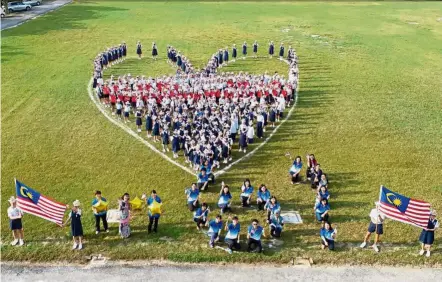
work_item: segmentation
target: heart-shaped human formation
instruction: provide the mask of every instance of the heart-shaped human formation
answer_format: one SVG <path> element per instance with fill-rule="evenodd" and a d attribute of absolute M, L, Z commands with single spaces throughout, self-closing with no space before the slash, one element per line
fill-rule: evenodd
<path fill-rule="evenodd" d="M 220 72 L 220 69 L 237 60 L 237 51 L 234 44 L 230 54 L 228 48 L 220 49 L 212 55 L 205 67 L 200 70 L 194 68 L 190 61 L 172 46 L 167 47 L 168 64 L 177 68 L 175 75 L 163 76 L 156 78 L 141 76 L 133 76 L 129 74 L 104 80 L 102 71 L 125 60 L 127 53 L 126 43 L 98 54 L 94 63 L 94 79 L 89 94 L 102 113 L 111 121 L 141 141 L 153 150 L 172 163 L 193 174 L 201 169 L 206 170 L 208 175 L 219 175 L 248 155 L 252 154 L 266 143 L 291 113 L 296 103 L 298 82 L 298 59 L 294 50 L 290 46 L 287 58 L 284 57 L 284 47 L 281 43 L 279 60 L 289 65 L 288 78 L 277 73 L 270 75 L 266 73 L 258 75 L 241 72 L 236 74 L 231 72 Z M 242 60 L 247 58 L 247 45 L 244 41 L 242 48 Z M 152 55 L 155 60 L 158 54 L 157 47 L 153 42 Z M 269 42 L 269 57 L 273 58 L 274 44 Z M 142 54 L 142 45 L 137 43 L 137 54 L 141 60 Z M 257 58 L 258 45 L 255 41 L 253 45 L 254 58 Z M 179 162 L 174 159 L 183 157 L 184 162 Z M 251 144 L 253 149 L 246 154 Z M 97 95 L 91 94 L 94 88 Z M 162 146 L 154 145 L 157 141 Z"/>

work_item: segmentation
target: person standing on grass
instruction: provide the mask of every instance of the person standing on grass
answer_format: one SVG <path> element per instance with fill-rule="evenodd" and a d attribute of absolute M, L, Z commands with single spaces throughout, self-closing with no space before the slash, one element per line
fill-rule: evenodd
<path fill-rule="evenodd" d="M 197 225 L 197 229 L 199 230 L 208 223 L 207 222 L 208 215 L 210 211 L 206 203 L 203 203 L 201 207 L 197 209 L 194 213 L 194 221 Z"/>
<path fill-rule="evenodd" d="M 283 231 L 284 221 L 281 215 L 280 214 L 280 210 L 276 211 L 274 215 L 272 215 L 270 219 L 270 223 L 269 228 L 270 226 L 270 235 L 273 237 L 277 238 L 281 237 L 282 229 Z"/>
<path fill-rule="evenodd" d="M 100 231 L 100 219 L 103 223 L 103 227 L 105 232 L 109 232 L 108 227 L 107 219 L 106 216 L 107 216 L 108 204 L 106 198 L 102 197 L 102 195 L 101 191 L 97 190 L 95 193 L 95 197 L 92 201 L 92 209 L 94 214 L 95 220 L 96 233 L 97 235 Z"/>
<path fill-rule="evenodd" d="M 139 59 L 141 59 L 142 55 L 142 46 L 139 40 L 137 43 L 137 48 L 136 52 L 138 56 Z"/>
<path fill-rule="evenodd" d="M 229 53 L 227 45 L 224 50 L 223 57 L 224 61 L 224 65 L 227 65 L 229 60 Z"/>
<path fill-rule="evenodd" d="M 251 200 L 253 193 L 254 189 L 252 185 L 251 184 L 249 179 L 245 179 L 241 188 L 241 199 L 242 207 L 249 207 L 251 202 Z"/>
<path fill-rule="evenodd" d="M 241 247 L 240 242 L 240 225 L 239 220 L 237 216 L 232 217 L 231 219 L 230 215 L 226 222 L 225 229 L 227 233 L 225 239 L 226 244 L 227 243 L 228 247 L 228 251 L 231 255 L 233 251 L 233 249 L 238 250 L 240 250 Z M 232 223 L 229 224 L 229 220 L 232 220 Z"/>
<path fill-rule="evenodd" d="M 130 195 L 126 192 L 118 202 L 119 203 L 120 219 L 119 233 L 122 238 L 127 238 L 129 237 L 131 233 L 130 226 L 131 212 Z"/>
<path fill-rule="evenodd" d="M 219 241 L 219 236 L 221 232 L 223 224 L 221 215 L 217 215 L 215 219 L 211 220 L 209 224 L 209 229 L 208 234 L 210 237 L 209 246 L 212 248 L 214 248 L 215 243 Z"/>
<path fill-rule="evenodd" d="M 196 183 L 192 183 L 191 188 L 185 190 L 185 193 L 187 197 L 187 204 L 190 211 L 193 211 L 198 208 L 199 204 L 200 193 L 198 188 L 197 187 Z"/>
<path fill-rule="evenodd" d="M 18 244 L 19 246 L 23 246 L 24 244 L 24 235 L 22 223 L 23 212 L 22 211 L 18 206 L 17 208 L 17 203 L 16 198 L 12 196 L 9 200 L 10 206 L 7 210 L 7 213 L 10 220 L 10 226 L 14 240 L 10 244 L 14 246 Z"/>
<path fill-rule="evenodd" d="M 375 236 L 374 242 L 372 246 L 375 251 L 379 253 L 379 249 L 377 245 L 380 239 L 380 237 L 383 233 L 383 223 L 385 219 L 385 215 L 384 215 L 378 211 L 378 208 L 373 208 L 375 209 L 372 209 L 369 215 L 371 220 L 366 234 L 363 243 L 359 247 L 364 248 L 367 244 L 372 233 L 376 233 Z M 377 207 L 379 204 L 377 201 L 375 204 Z"/>
<path fill-rule="evenodd" d="M 282 43 L 281 42 L 279 54 L 280 60 L 283 60 L 284 58 L 284 44 Z"/>
<path fill-rule="evenodd" d="M 152 225 L 153 226 L 153 230 L 156 234 L 158 226 L 158 222 L 161 214 L 161 207 L 162 201 L 160 197 L 157 194 L 156 190 L 152 190 L 151 195 L 147 200 L 148 212 L 149 222 L 148 229 L 148 233 L 151 233 L 152 229 Z M 146 194 L 142 194 L 142 199 L 147 199 Z"/>
<path fill-rule="evenodd" d="M 243 59 L 245 59 L 247 55 L 247 44 L 245 40 L 242 46 L 242 51 Z"/>
<path fill-rule="evenodd" d="M 299 175 L 303 165 L 302 162 L 301 157 L 299 156 L 297 156 L 294 161 L 292 165 L 289 170 L 289 173 L 291 177 L 291 183 L 294 184 L 299 184 L 300 180 L 300 176 Z"/>
<path fill-rule="evenodd" d="M 223 214 L 226 212 L 231 210 L 230 206 L 232 197 L 230 192 L 229 190 L 229 186 L 222 182 L 221 187 L 220 193 L 218 201 L 218 206 L 220 209 L 221 210 L 220 213 Z"/>
<path fill-rule="evenodd" d="M 264 231 L 263 227 L 259 225 L 259 221 L 257 219 L 253 219 L 252 223 L 248 228 L 247 239 L 248 237 L 248 252 L 256 252 L 261 253 L 262 251 L 262 247 L 261 238 L 262 236 L 266 237 L 264 233 Z"/>
<path fill-rule="evenodd" d="M 269 52 L 269 57 L 272 58 L 274 54 L 274 43 L 272 40 L 269 44 L 269 50 L 268 54 Z"/>
<path fill-rule="evenodd" d="M 437 219 L 436 220 L 436 215 L 437 215 L 435 210 L 430 211 L 430 217 L 427 226 L 427 228 L 423 229 L 420 235 L 419 240 L 421 243 L 421 249 L 419 253 L 420 255 L 424 255 L 426 248 L 426 257 L 430 257 L 430 250 L 432 245 L 434 241 L 434 231 L 439 227 L 439 223 Z"/>
<path fill-rule="evenodd" d="M 82 212 L 80 208 L 80 201 L 76 199 L 73 203 L 73 207 L 70 213 L 69 214 L 68 218 L 62 226 L 66 226 L 69 221 L 71 221 L 71 231 L 73 239 L 73 245 L 72 250 L 76 249 L 80 250 L 83 248 L 82 244 L 83 234 L 83 230 L 82 226 L 81 219 Z M 69 207 L 68 204 L 67 207 Z"/>
<path fill-rule="evenodd" d="M 264 184 L 261 184 L 257 193 L 257 199 L 258 211 L 264 210 L 264 207 L 269 200 L 271 196 L 270 192 Z"/>
<path fill-rule="evenodd" d="M 152 57 L 155 61 L 158 55 L 158 50 L 155 42 L 153 42 L 152 45 Z"/>
<path fill-rule="evenodd" d="M 329 213 L 330 207 L 327 199 L 324 198 L 320 200 L 320 201 L 315 207 L 314 209 L 317 221 L 320 222 L 322 222 L 322 226 L 324 226 L 324 224 L 329 218 Z"/>
<path fill-rule="evenodd" d="M 237 57 L 237 51 L 236 44 L 233 44 L 232 51 L 232 58 L 233 58 L 232 62 L 235 62 Z"/>
<path fill-rule="evenodd" d="M 333 251 L 335 246 L 335 241 L 337 232 L 337 228 L 333 229 L 331 224 L 327 221 L 321 229 L 320 231 L 321 243 L 321 247 L 323 250 L 327 248 L 331 251 Z"/>
<path fill-rule="evenodd" d="M 253 49 L 254 57 L 257 58 L 258 46 L 259 46 L 256 40 L 255 40 L 253 44 Z"/>

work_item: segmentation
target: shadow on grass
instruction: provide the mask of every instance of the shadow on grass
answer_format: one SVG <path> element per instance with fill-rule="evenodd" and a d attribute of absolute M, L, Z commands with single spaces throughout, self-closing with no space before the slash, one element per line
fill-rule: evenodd
<path fill-rule="evenodd" d="M 26 52 L 21 48 L 16 46 L 5 45 L 3 42 L 1 45 L 1 63 L 4 63 L 10 61 L 13 57 L 17 56 L 28 55 L 30 54 Z"/>

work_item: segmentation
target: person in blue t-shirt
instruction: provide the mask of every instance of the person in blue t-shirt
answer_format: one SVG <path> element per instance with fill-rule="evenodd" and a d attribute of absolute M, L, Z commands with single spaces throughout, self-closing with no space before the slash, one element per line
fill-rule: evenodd
<path fill-rule="evenodd" d="M 328 191 L 325 186 L 321 186 L 323 187 L 319 188 L 317 194 L 315 202 L 315 206 L 322 200 L 320 199 L 325 199 L 329 200 L 330 196 L 330 195 Z"/>
<path fill-rule="evenodd" d="M 219 241 L 219 236 L 221 232 L 223 224 L 221 215 L 217 215 L 216 218 L 210 221 L 209 226 L 208 234 L 210 237 L 209 247 L 214 248 L 214 244 Z"/>
<path fill-rule="evenodd" d="M 157 232 L 158 224 L 159 219 L 161 214 L 159 213 L 152 213 L 150 209 L 148 209 L 149 224 L 148 225 L 148 233 L 151 233 L 152 229 L 152 225 L 153 226 L 153 230 L 155 233 Z M 158 203 L 162 203 L 161 199 L 157 194 L 156 190 L 152 190 L 151 195 L 148 199 L 145 194 L 142 195 L 142 199 L 146 199 L 147 198 L 146 202 L 148 206 L 152 205 L 154 201 Z"/>
<path fill-rule="evenodd" d="M 192 183 L 192 184 L 191 188 L 185 190 L 185 192 L 187 199 L 187 204 L 190 211 L 194 211 L 197 207 L 198 209 L 199 203 L 200 193 L 198 188 L 197 187 L 196 183 Z"/>
<path fill-rule="evenodd" d="M 257 199 L 258 211 L 263 210 L 266 203 L 267 203 L 271 196 L 270 192 L 264 184 L 261 184 L 261 185 L 258 190 L 257 195 Z"/>
<path fill-rule="evenodd" d="M 221 210 L 221 214 L 231 210 L 230 206 L 232 197 L 230 192 L 229 190 L 229 186 L 222 182 L 221 187 L 220 194 L 218 202 L 218 206 Z"/>
<path fill-rule="evenodd" d="M 207 222 L 208 215 L 210 211 L 206 203 L 203 203 L 201 207 L 197 209 L 194 213 L 194 222 L 196 223 L 197 227 L 198 231 L 199 230 L 208 223 Z"/>
<path fill-rule="evenodd" d="M 330 209 L 330 207 L 328 203 L 328 200 L 323 198 L 315 207 L 315 209 L 314 209 L 317 221 L 322 222 L 322 226 L 324 226 L 324 223 L 329 220 L 329 215 L 328 213 Z"/>
<path fill-rule="evenodd" d="M 324 227 L 322 227 L 320 231 L 321 243 L 321 248 L 324 249 L 325 249 L 327 246 L 330 251 L 334 250 L 335 245 L 335 241 L 337 232 L 336 227 L 334 230 L 332 227 L 331 223 L 327 222 L 325 222 Z"/>
<path fill-rule="evenodd" d="M 202 191 L 206 190 L 208 186 L 209 177 L 208 177 L 206 168 L 202 168 L 200 172 L 197 177 L 197 185 L 199 190 Z"/>
<path fill-rule="evenodd" d="M 273 216 L 276 212 L 281 210 L 280 205 L 277 200 L 275 196 L 272 196 L 269 201 L 268 200 L 264 207 L 266 209 L 267 213 L 267 223 L 270 223 L 270 218 L 272 214 Z"/>
<path fill-rule="evenodd" d="M 289 173 L 291 177 L 291 180 L 292 184 L 299 184 L 300 178 L 300 172 L 302 168 L 303 163 L 302 165 L 301 157 L 299 156 L 297 156 L 294 161 L 292 165 L 289 170 Z"/>
<path fill-rule="evenodd" d="M 281 215 L 280 214 L 280 210 L 276 211 L 274 215 L 271 216 L 270 221 L 270 235 L 273 237 L 280 237 L 283 229 L 284 223 L 284 221 Z"/>
<path fill-rule="evenodd" d="M 214 172 L 214 167 L 210 161 L 208 160 L 206 160 L 203 165 L 200 166 L 200 170 L 202 170 L 204 168 L 206 169 L 206 173 L 208 177 L 208 180 L 213 184 L 215 184 L 215 176 L 213 172 Z"/>
<path fill-rule="evenodd" d="M 265 236 L 263 227 L 259 225 L 259 221 L 257 219 L 253 219 L 252 223 L 248 228 L 247 239 L 248 237 L 248 252 L 256 252 L 260 253 L 262 251 L 261 236 Z"/>
<path fill-rule="evenodd" d="M 107 217 L 106 218 L 107 212 L 107 205 L 104 207 L 99 207 L 101 208 L 97 209 L 97 205 L 100 206 L 100 202 L 102 202 L 107 203 L 107 202 L 106 198 L 102 197 L 101 191 L 97 190 L 95 193 L 95 197 L 92 201 L 92 209 L 94 214 L 96 226 L 96 233 L 97 235 L 100 231 L 100 218 L 102 221 L 105 232 L 109 232 L 108 228 Z"/>
<path fill-rule="evenodd" d="M 237 216 L 235 216 L 232 218 L 229 216 L 228 220 L 226 221 L 225 230 L 227 233 L 225 238 L 225 242 L 227 243 L 230 255 L 233 251 L 233 249 L 238 250 L 240 250 L 241 247 L 239 241 L 240 243 L 240 225 L 239 220 Z M 232 220 L 232 223 L 229 224 L 229 220 Z"/>
<path fill-rule="evenodd" d="M 253 193 L 254 189 L 252 185 L 251 184 L 249 179 L 246 179 L 243 184 L 241 188 L 241 192 L 242 192 L 240 196 L 241 196 L 242 206 L 245 207 L 249 207 Z"/>

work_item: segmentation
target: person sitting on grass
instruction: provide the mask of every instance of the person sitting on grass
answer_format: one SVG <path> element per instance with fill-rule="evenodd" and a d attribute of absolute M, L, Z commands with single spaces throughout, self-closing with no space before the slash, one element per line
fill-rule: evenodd
<path fill-rule="evenodd" d="M 254 189 L 252 185 L 251 184 L 249 179 L 246 179 L 243 184 L 241 188 L 241 195 L 242 207 L 249 207 L 251 202 L 251 200 L 253 193 Z"/>
<path fill-rule="evenodd" d="M 198 188 L 197 187 L 196 183 L 192 183 L 192 184 L 191 188 L 185 190 L 185 191 L 187 198 L 187 204 L 190 211 L 194 211 L 197 207 L 198 209 L 199 203 L 200 193 Z"/>
<path fill-rule="evenodd" d="M 307 163 L 306 176 L 307 180 L 311 181 L 312 175 L 313 172 L 317 164 L 317 162 L 315 158 L 314 154 L 307 154 L 306 159 L 307 159 Z"/>
<path fill-rule="evenodd" d="M 218 202 L 218 206 L 221 210 L 221 214 L 223 214 L 226 212 L 231 210 L 230 205 L 231 207 L 231 201 L 232 197 L 230 192 L 229 190 L 229 186 L 222 182 L 221 187 L 220 194 Z"/>
<path fill-rule="evenodd" d="M 226 244 L 227 242 L 228 248 L 228 252 L 231 254 L 233 251 L 233 249 L 238 250 L 240 250 L 241 247 L 239 241 L 240 243 L 240 224 L 237 216 L 232 217 L 231 219 L 230 215 L 226 222 L 225 229 L 227 233 L 225 239 Z M 229 220 L 232 220 L 232 223 L 229 224 Z"/>
<path fill-rule="evenodd" d="M 80 201 L 76 199 L 73 203 L 73 206 L 71 211 L 67 219 L 62 225 L 62 227 L 67 225 L 68 222 L 71 221 L 71 232 L 73 239 L 73 245 L 72 249 L 75 250 L 78 246 L 78 250 L 80 250 L 84 247 L 82 246 L 83 230 L 81 220 L 82 210 L 81 212 L 80 205 Z M 67 207 L 69 207 L 68 204 Z M 78 244 L 77 242 L 78 239 Z"/>
<path fill-rule="evenodd" d="M 276 212 L 281 210 L 280 204 L 278 202 L 275 196 L 272 196 L 269 201 L 267 201 L 264 208 L 266 209 L 267 213 L 267 223 L 270 223 L 270 220 L 271 216 L 275 214 Z"/>
<path fill-rule="evenodd" d="M 210 211 L 206 203 L 203 203 L 201 207 L 197 209 L 194 213 L 194 222 L 196 223 L 197 227 L 198 231 L 199 230 L 208 223 L 207 222 L 208 215 Z"/>
<path fill-rule="evenodd" d="M 284 223 L 284 221 L 281 215 L 279 210 L 275 212 L 275 214 L 271 216 L 270 221 L 270 235 L 273 237 L 279 238 L 281 235 L 283 229 Z"/>
<path fill-rule="evenodd" d="M 328 180 L 326 174 L 322 174 L 320 180 L 318 184 L 318 190 L 322 187 L 326 187 L 324 188 L 328 189 Z"/>
<path fill-rule="evenodd" d="M 329 192 L 328 191 L 325 187 L 326 186 L 322 186 L 317 193 L 315 204 L 315 206 L 322 200 L 320 199 L 325 199 L 329 200 L 330 196 Z"/>
<path fill-rule="evenodd" d="M 322 226 L 324 226 L 324 223 L 329 220 L 329 215 L 328 213 L 330 209 L 330 207 L 328 203 L 328 200 L 323 198 L 324 199 L 321 199 L 319 203 L 315 206 L 314 210 L 316 215 L 316 218 L 318 222 L 322 222 Z"/>
<path fill-rule="evenodd" d="M 313 189 L 317 189 L 319 184 L 320 179 L 321 179 L 323 174 L 322 169 L 321 169 L 319 164 L 317 164 L 312 172 L 311 177 L 311 188 Z"/>
<path fill-rule="evenodd" d="M 380 239 L 380 237 L 383 233 L 383 222 L 385 219 L 385 215 L 379 212 L 377 208 L 373 208 L 369 214 L 370 218 L 370 223 L 365 236 L 363 243 L 359 246 L 364 249 L 366 245 L 369 240 L 372 233 L 376 233 L 375 236 L 374 242 L 372 246 L 375 251 L 375 252 L 379 252 L 379 249 L 377 245 Z M 375 202 L 375 205 L 378 206 L 380 202 Z"/>
<path fill-rule="evenodd" d="M 208 185 L 209 178 L 206 172 L 206 168 L 202 168 L 200 172 L 197 177 L 197 181 L 198 189 L 201 191 L 203 191 L 207 189 Z"/>
<path fill-rule="evenodd" d="M 332 227 L 331 223 L 327 221 L 326 221 L 324 225 L 321 229 L 320 231 L 321 243 L 321 247 L 323 250 L 327 248 L 331 251 L 333 251 L 335 246 L 335 241 L 337 232 L 336 227 L 334 230 Z"/>
<path fill-rule="evenodd" d="M 262 251 L 262 247 L 261 238 L 262 236 L 266 237 L 264 233 L 264 231 L 263 227 L 259 225 L 259 221 L 257 219 L 253 219 L 252 223 L 248 228 L 247 239 L 248 237 L 248 252 L 256 252 L 261 253 Z"/>
<path fill-rule="evenodd" d="M 7 213 L 10 220 L 10 228 L 11 228 L 14 240 L 10 244 L 14 246 L 18 244 L 19 246 L 23 246 L 24 244 L 24 238 L 22 222 L 23 212 L 18 206 L 17 208 L 17 200 L 13 196 L 8 200 L 11 206 L 7 209 Z"/>
<path fill-rule="evenodd" d="M 217 215 L 216 218 L 211 220 L 209 224 L 209 229 L 208 234 L 210 237 L 209 246 L 212 248 L 214 248 L 215 243 L 219 241 L 219 236 L 221 232 L 223 224 L 221 215 Z"/>
<path fill-rule="evenodd" d="M 257 201 L 258 211 L 263 210 L 266 203 L 267 203 L 271 196 L 270 192 L 264 184 L 261 184 L 257 193 Z"/>
<path fill-rule="evenodd" d="M 302 161 L 300 156 L 297 156 L 294 161 L 290 169 L 289 168 L 289 173 L 291 177 L 291 183 L 294 184 L 299 184 L 300 180 L 300 172 L 303 166 Z"/>
<path fill-rule="evenodd" d="M 202 166 L 201 164 L 200 170 L 205 169 L 206 169 L 206 173 L 208 178 L 213 185 L 215 182 L 215 175 L 213 174 L 214 168 L 210 162 L 209 160 L 206 160 Z"/>

